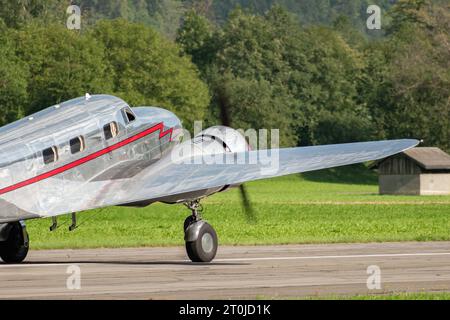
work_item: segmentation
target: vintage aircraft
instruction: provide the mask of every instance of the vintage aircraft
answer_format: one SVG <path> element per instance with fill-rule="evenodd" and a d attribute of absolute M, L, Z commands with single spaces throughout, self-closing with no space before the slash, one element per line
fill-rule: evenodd
<path fill-rule="evenodd" d="M 193 213 L 185 220 L 184 229 L 187 254 L 193 262 L 211 262 L 214 258 L 219 244 L 214 229 L 199 216 L 200 200 L 215 193 L 221 192 L 249 181 L 357 163 L 384 158 L 416 146 L 418 140 L 398 140 L 298 148 L 251 151 L 245 138 L 238 131 L 222 126 L 207 129 L 192 139 L 184 142 L 181 121 L 170 111 L 153 107 L 131 107 L 121 99 L 106 95 L 87 95 L 51 107 L 25 118 L 0 128 L 0 252 L 0 256 L 5 263 L 20 263 L 25 259 L 29 246 L 29 240 L 24 221 L 31 219 L 52 217 L 53 221 L 51 231 L 57 227 L 57 215 L 72 214 L 72 230 L 77 226 L 75 213 L 91 209 L 112 206 L 125 206 L 144 207 L 156 202 L 185 204 Z M 259 162 L 223 163 L 205 163 L 201 158 L 206 154 L 225 155 L 233 159 L 259 157 L 273 152 L 277 154 L 278 164 L 276 170 L 262 173 L 263 164 Z M 193 146 L 190 153 L 178 152 L 187 146 Z M 174 161 L 173 154 L 177 154 L 180 161 Z"/>

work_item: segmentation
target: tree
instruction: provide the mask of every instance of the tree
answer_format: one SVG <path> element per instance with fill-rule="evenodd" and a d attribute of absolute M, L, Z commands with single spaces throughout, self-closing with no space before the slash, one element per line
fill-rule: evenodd
<path fill-rule="evenodd" d="M 326 26 L 331 26 L 336 19 L 341 16 L 348 18 L 349 22 L 355 30 L 372 35 L 366 28 L 365 23 L 367 16 L 367 8 L 374 2 L 367 0 L 353 0 L 351 1 L 345 0 L 251 0 L 215 0 L 206 2 L 210 5 L 204 7 L 204 15 L 209 17 L 215 22 L 221 25 L 226 24 L 231 12 L 237 8 L 241 8 L 251 13 L 255 14 L 262 15 L 276 5 L 280 6 L 295 16 L 296 20 L 301 22 L 305 26 L 317 25 Z M 375 2 L 382 10 L 387 11 L 395 1 L 389 0 L 379 0 Z M 194 7 L 199 7 L 198 3 L 203 4 L 205 0 L 192 0 L 187 3 L 193 3 Z"/>
<path fill-rule="evenodd" d="M 349 46 L 339 34 L 325 27 L 313 27 L 308 30 L 306 40 L 308 62 L 310 66 L 308 73 L 311 78 L 310 83 L 305 86 L 302 96 L 307 106 L 308 127 L 310 132 L 310 143 L 317 144 L 349 142 L 367 140 L 373 136 L 372 120 L 366 104 L 359 99 L 358 85 L 361 80 L 364 62 L 359 52 Z"/>
<path fill-rule="evenodd" d="M 192 61 L 202 70 L 212 62 L 216 53 L 215 32 L 214 28 L 208 20 L 204 17 L 191 10 L 184 17 L 182 26 L 178 29 L 176 41 L 182 48 L 184 52 L 192 57 Z"/>
<path fill-rule="evenodd" d="M 98 20 L 105 19 L 114 19 L 121 18 L 130 22 L 143 23 L 156 29 L 170 39 L 174 39 L 180 24 L 181 18 L 185 11 L 185 8 L 181 0 L 92 0 L 80 0 L 78 3 L 86 14 L 89 25 L 94 25 Z"/>
<path fill-rule="evenodd" d="M 419 25 L 425 25 L 425 21 L 423 21 L 418 12 L 425 6 L 427 0 L 400 0 L 392 9 L 389 14 L 392 20 L 389 26 L 389 33 L 391 34 L 399 31 L 403 26 L 412 24 Z"/>
<path fill-rule="evenodd" d="M 113 86 L 112 91 L 134 105 L 149 105 L 162 106 L 174 112 L 184 120 L 184 125 L 190 130 L 193 126 L 193 122 L 204 118 L 210 98 L 207 86 L 199 78 L 198 70 L 187 57 L 180 56 L 180 47 L 165 39 L 152 29 L 141 24 L 135 24 L 129 23 L 124 20 L 114 20 L 112 21 L 100 21 L 92 31 L 92 36 L 102 43 L 105 48 L 108 74 L 113 78 Z"/>
<path fill-rule="evenodd" d="M 17 0 L 15 1 L 2 1 L 0 8 L 0 18 L 3 19 L 5 23 L 8 27 L 17 28 L 36 19 L 43 21 L 51 21 L 55 24 L 56 20 L 62 20 L 66 13 L 67 1 L 63 0 Z"/>
<path fill-rule="evenodd" d="M 338 32 L 352 48 L 357 48 L 359 49 L 367 45 L 368 40 L 361 31 L 357 29 L 353 26 L 351 20 L 347 16 L 341 15 L 333 22 L 333 29 Z"/>
<path fill-rule="evenodd" d="M 430 1 L 400 1 L 394 10 L 394 17 L 390 37 L 380 48 L 384 54 L 377 54 L 381 61 L 380 65 L 385 65 L 382 72 L 377 72 L 377 81 L 373 82 L 374 95 L 369 95 L 368 101 L 374 106 L 374 114 L 377 119 L 382 119 L 381 125 L 387 138 L 412 137 L 424 139 L 426 145 L 438 146 L 450 151 L 450 29 L 450 17 L 448 5 L 437 5 Z"/>
<path fill-rule="evenodd" d="M 295 112 L 294 101 L 287 86 L 289 69 L 283 58 L 286 35 L 289 30 L 288 26 L 280 27 L 281 23 L 276 18 L 257 16 L 246 14 L 239 10 L 233 13 L 223 30 L 218 30 L 213 37 L 216 45 L 210 55 L 214 57 L 210 65 L 206 69 L 205 75 L 215 98 L 211 107 L 211 114 L 218 115 L 217 91 L 224 86 L 230 102 L 231 114 L 233 125 L 245 129 L 281 129 L 280 134 L 281 145 L 290 146 L 296 145 L 297 139 L 292 127 L 293 112 Z M 291 19 L 280 12 L 280 19 Z"/>
<path fill-rule="evenodd" d="M 154 27 L 165 35 L 170 39 L 176 39 L 177 31 L 180 25 L 182 16 L 185 12 L 185 9 L 183 5 L 183 1 L 179 0 L 166 0 L 162 1 L 158 0 L 147 0 L 148 4 L 148 8 L 150 17 L 150 25 Z"/>
<path fill-rule="evenodd" d="M 187 17 L 187 23 L 180 32 L 179 40 L 200 66 L 213 94 L 213 102 L 210 109 L 210 114 L 217 119 L 218 113 L 217 92 L 227 92 L 233 124 L 245 129 L 252 128 L 280 129 L 281 144 L 287 146 L 345 142 L 370 139 L 374 130 L 367 105 L 358 98 L 358 84 L 361 79 L 364 63 L 358 51 L 350 47 L 339 33 L 324 27 L 302 28 L 295 18 L 278 5 L 263 15 L 255 15 L 239 10 L 233 12 L 222 29 L 217 29 L 212 36 L 206 23 L 202 23 L 203 19 L 193 14 Z M 198 33 L 204 41 L 196 41 Z"/>
<path fill-rule="evenodd" d="M 88 92 L 93 93 L 112 92 L 111 79 L 104 62 L 104 47 L 90 36 L 67 30 L 64 25 L 45 25 L 37 23 L 32 23 L 19 30 L 14 32 L 14 36 L 17 56 L 22 62 L 27 64 L 30 74 L 27 87 L 29 104 L 26 113 L 34 112 L 68 99 L 83 95 Z"/>
<path fill-rule="evenodd" d="M 2 20 L 0 18 L 0 61 L 3 61 L 0 65 L 0 126 L 15 120 L 20 117 L 24 116 L 24 107 L 26 106 L 27 98 L 27 88 L 28 70 L 26 64 L 19 60 L 14 53 L 14 44 L 12 40 L 11 32 L 7 29 Z"/>

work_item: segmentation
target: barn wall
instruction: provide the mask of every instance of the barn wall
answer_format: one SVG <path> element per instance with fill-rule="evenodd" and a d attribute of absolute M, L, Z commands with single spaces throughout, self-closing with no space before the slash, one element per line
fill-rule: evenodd
<path fill-rule="evenodd" d="M 413 161 L 404 155 L 400 154 L 389 158 L 385 160 L 380 164 L 378 169 L 380 175 L 417 175 L 422 172 L 420 167 Z"/>
<path fill-rule="evenodd" d="M 420 184 L 421 182 L 420 175 L 379 175 L 379 190 L 380 194 L 406 195 L 420 195 Z"/>
<path fill-rule="evenodd" d="M 420 177 L 420 195 L 450 195 L 450 174 L 422 174 Z"/>

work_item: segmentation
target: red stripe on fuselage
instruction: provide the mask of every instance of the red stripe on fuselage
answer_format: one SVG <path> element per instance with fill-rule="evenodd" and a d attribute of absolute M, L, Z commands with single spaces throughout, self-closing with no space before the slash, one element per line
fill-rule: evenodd
<path fill-rule="evenodd" d="M 145 137 L 157 131 L 160 131 L 159 139 L 161 139 L 170 133 L 170 141 L 172 138 L 173 128 L 172 128 L 164 132 L 164 123 L 159 124 L 144 131 L 126 139 L 108 147 L 65 165 L 35 177 L 2 189 L 0 189 L 0 195 L 11 192 L 16 190 L 52 177 L 67 171 L 93 160 L 118 149 L 136 141 Z"/>

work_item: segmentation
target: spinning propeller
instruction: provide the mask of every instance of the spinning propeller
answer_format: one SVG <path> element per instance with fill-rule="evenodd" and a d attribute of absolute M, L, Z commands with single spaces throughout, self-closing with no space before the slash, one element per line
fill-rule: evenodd
<path fill-rule="evenodd" d="M 220 109 L 220 117 L 222 125 L 232 128 L 232 123 L 230 115 L 230 104 L 228 95 L 226 91 L 226 88 L 224 84 L 218 86 L 216 94 L 217 94 L 217 99 Z M 245 214 L 249 222 L 256 222 L 256 217 L 255 212 L 251 204 L 247 191 L 246 187 L 242 183 L 239 188 L 240 188 L 240 193 L 242 201 L 242 205 Z"/>

